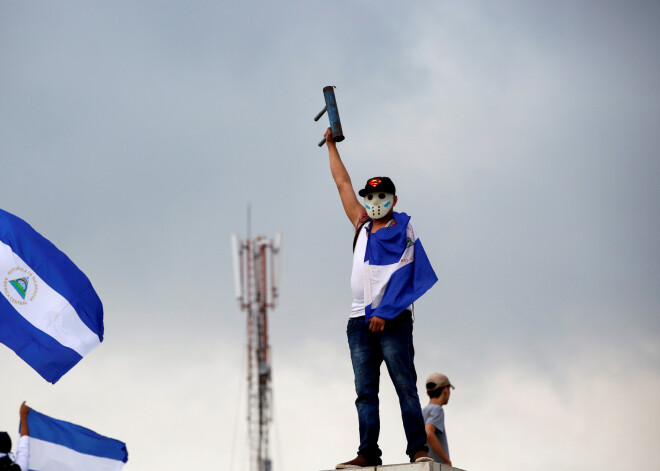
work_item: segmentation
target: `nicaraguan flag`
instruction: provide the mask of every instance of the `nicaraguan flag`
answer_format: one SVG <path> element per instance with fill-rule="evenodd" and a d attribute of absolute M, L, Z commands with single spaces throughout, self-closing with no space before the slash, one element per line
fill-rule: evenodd
<path fill-rule="evenodd" d="M 55 383 L 103 340 L 103 306 L 88 278 L 68 257 L 21 219 L 0 209 L 0 321 L 0 341 L 10 348 L 49 382 Z"/>
<path fill-rule="evenodd" d="M 116 471 L 121 470 L 128 457 L 126 446 L 123 442 L 100 435 L 93 431 L 80 426 L 52 418 L 31 409 L 27 417 L 29 432 L 29 471 Z"/>
<path fill-rule="evenodd" d="M 436 283 L 437 277 L 419 240 L 409 222 L 411 218 L 406 213 L 393 212 L 396 224 L 381 229 L 373 233 L 369 233 L 364 261 L 365 289 L 365 319 L 375 316 L 385 319 L 392 319 L 407 308 Z M 366 231 L 371 230 L 370 223 Z"/>

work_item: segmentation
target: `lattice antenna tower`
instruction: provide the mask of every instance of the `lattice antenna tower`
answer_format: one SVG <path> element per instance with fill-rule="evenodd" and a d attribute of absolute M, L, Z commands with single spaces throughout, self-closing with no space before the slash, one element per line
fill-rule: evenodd
<path fill-rule="evenodd" d="M 272 419 L 272 374 L 268 327 L 268 310 L 274 308 L 278 295 L 280 260 L 281 233 L 277 234 L 274 240 L 268 240 L 262 236 L 250 237 L 249 207 L 248 210 L 248 238 L 240 241 L 237 235 L 232 235 L 232 243 L 235 289 L 235 294 L 241 309 L 247 313 L 247 333 L 248 435 L 250 458 L 250 471 L 271 471 L 272 465 L 270 454 L 269 432 Z"/>

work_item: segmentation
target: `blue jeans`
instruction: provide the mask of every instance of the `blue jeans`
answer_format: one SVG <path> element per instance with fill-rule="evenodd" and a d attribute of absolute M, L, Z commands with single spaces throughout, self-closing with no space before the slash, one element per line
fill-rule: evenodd
<path fill-rule="evenodd" d="M 382 453 L 378 446 L 378 441 L 380 428 L 378 395 L 379 391 L 380 366 L 384 360 L 398 396 L 407 443 L 406 453 L 412 458 L 415 453 L 421 450 L 427 450 L 425 427 L 416 385 L 417 378 L 414 363 L 414 350 L 412 338 L 413 325 L 411 312 L 406 310 L 395 318 L 386 322 L 385 331 L 375 333 L 370 331 L 364 317 L 348 319 L 347 333 L 355 379 L 357 398 L 355 402 L 359 418 L 360 444 L 358 453 L 371 462 L 378 462 Z"/>

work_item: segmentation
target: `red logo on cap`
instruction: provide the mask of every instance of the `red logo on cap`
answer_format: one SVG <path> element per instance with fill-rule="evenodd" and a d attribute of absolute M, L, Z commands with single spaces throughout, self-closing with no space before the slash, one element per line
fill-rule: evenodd
<path fill-rule="evenodd" d="M 379 185 L 382 181 L 382 180 L 378 178 L 374 178 L 370 180 L 367 183 L 373 187 L 375 187 Z"/>

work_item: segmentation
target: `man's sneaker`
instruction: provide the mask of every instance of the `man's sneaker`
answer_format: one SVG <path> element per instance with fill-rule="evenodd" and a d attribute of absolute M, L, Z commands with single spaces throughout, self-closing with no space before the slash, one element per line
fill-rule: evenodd
<path fill-rule="evenodd" d="M 382 465 L 382 461 L 379 457 L 375 460 L 369 461 L 363 455 L 358 455 L 356 458 L 350 461 L 336 465 L 336 469 L 353 469 L 365 467 L 372 467 Z"/>
<path fill-rule="evenodd" d="M 434 460 L 429 456 L 427 452 L 423 450 L 421 450 L 414 454 L 413 459 L 412 461 L 417 463 L 422 462 L 430 462 Z"/>

